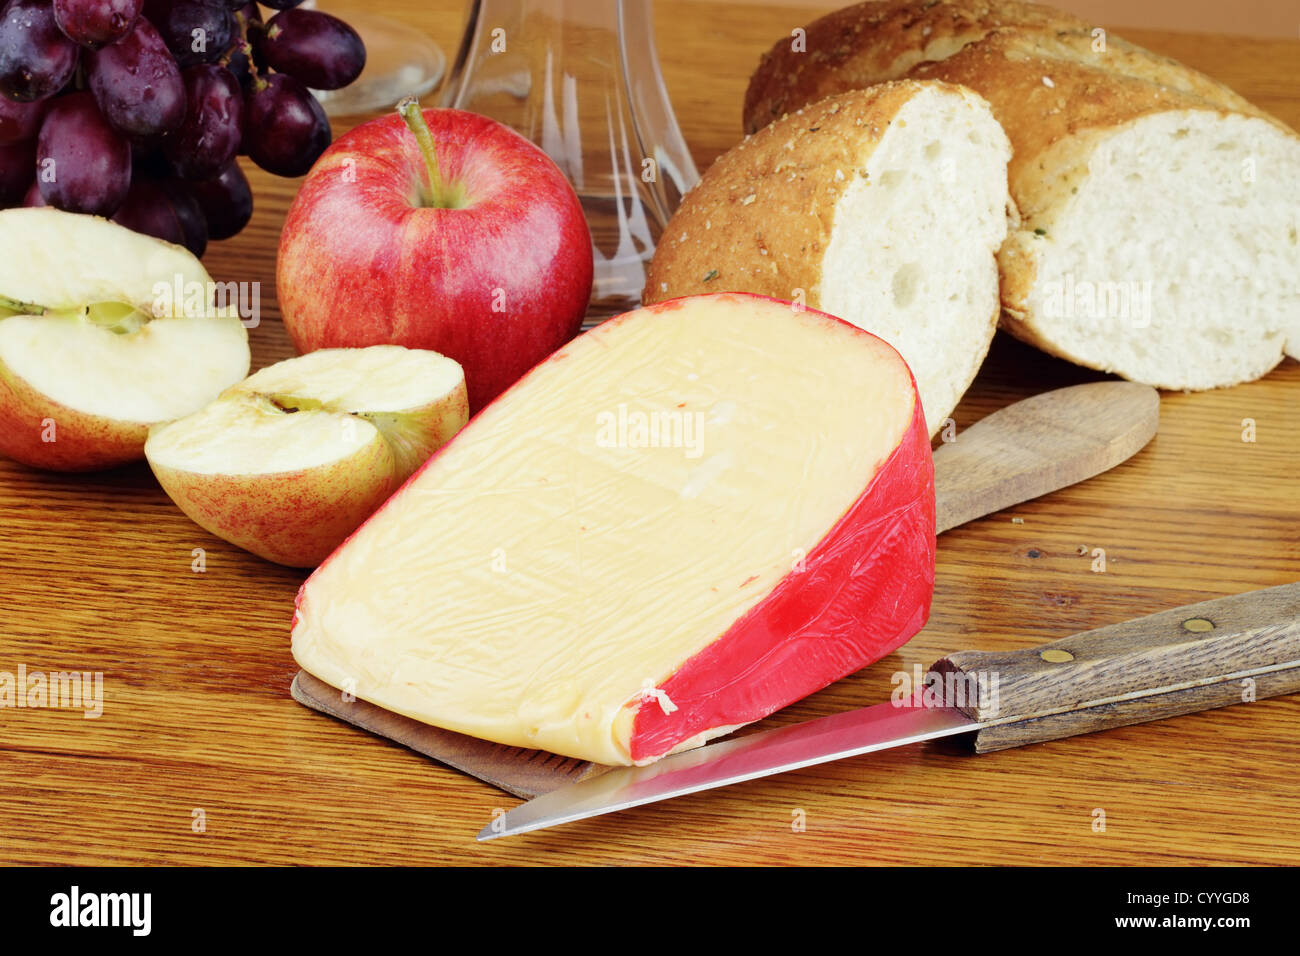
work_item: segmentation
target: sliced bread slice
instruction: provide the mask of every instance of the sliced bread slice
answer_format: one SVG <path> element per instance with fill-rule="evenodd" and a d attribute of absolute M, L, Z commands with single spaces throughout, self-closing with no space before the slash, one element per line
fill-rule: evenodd
<path fill-rule="evenodd" d="M 1012 195 L 1022 218 L 999 255 L 1006 330 L 1054 355 L 1151 385 L 1176 389 L 1205 389 L 1251 380 L 1269 371 L 1286 353 L 1300 358 L 1300 207 L 1294 191 L 1300 180 L 1300 136 L 1212 79 L 1051 8 L 1006 0 L 880 0 L 846 8 L 808 25 L 800 49 L 778 40 L 754 73 L 746 100 L 745 128 L 758 129 L 773 117 L 841 91 L 903 77 L 963 84 L 986 98 L 1015 148 L 1009 171 Z"/>
<path fill-rule="evenodd" d="M 944 83 L 902 81 L 826 99 L 779 120 L 724 154 L 690 193 L 662 236 L 650 268 L 644 298 L 647 304 L 690 294 L 727 291 L 759 293 L 830 313 L 885 339 L 899 351 L 915 374 L 931 436 L 940 429 L 975 376 L 995 330 L 999 310 L 996 253 L 1015 217 L 1007 186 L 1008 140 L 983 100 L 965 88 Z"/>
<path fill-rule="evenodd" d="M 1206 99 L 1188 82 L 1180 89 L 1160 83 L 1163 66 L 1149 78 L 1130 73 L 1101 75 L 1079 39 L 1003 33 L 990 36 L 946 60 L 916 68 L 915 74 L 966 83 L 986 95 L 1016 148 L 1009 179 L 1023 220 L 1000 253 L 1005 329 L 1022 339 L 1070 361 L 1166 389 L 1208 389 L 1257 379 L 1278 364 L 1286 351 L 1300 357 L 1300 241 L 1300 206 L 1294 193 L 1300 181 L 1300 138 L 1267 115 L 1233 109 L 1230 94 Z M 1132 67 L 1142 60 L 1130 51 Z"/>

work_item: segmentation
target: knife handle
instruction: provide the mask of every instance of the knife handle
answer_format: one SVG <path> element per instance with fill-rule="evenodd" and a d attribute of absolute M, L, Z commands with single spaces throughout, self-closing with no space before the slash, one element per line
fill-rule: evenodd
<path fill-rule="evenodd" d="M 987 415 L 933 451 L 935 477 L 937 533 L 1081 481 L 1117 466 L 1145 446 L 1158 430 L 1160 398 L 1154 387 L 1123 381 L 1104 381 L 1072 386 L 1034 395 Z"/>
<path fill-rule="evenodd" d="M 975 734 L 975 751 L 982 753 L 1195 712 L 1300 691 L 1300 582 L 1190 605 L 1085 632 L 1040 647 L 1010 652 L 969 651 L 952 654 L 936 663 L 932 669 L 956 699 L 945 700 L 975 720 L 994 722 Z"/>

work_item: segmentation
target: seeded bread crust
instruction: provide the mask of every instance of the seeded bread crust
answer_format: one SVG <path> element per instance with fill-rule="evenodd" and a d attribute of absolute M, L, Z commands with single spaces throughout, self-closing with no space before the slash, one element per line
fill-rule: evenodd
<path fill-rule="evenodd" d="M 747 89 L 743 112 L 746 132 L 753 132 L 785 113 L 830 95 L 916 74 L 912 71 L 946 60 L 996 34 L 1004 42 L 999 54 L 1013 64 L 1017 57 L 1005 43 L 1016 36 L 1026 43 L 1026 51 L 1095 70 L 1097 75 L 1086 78 L 1095 84 L 1123 75 L 1160 90 L 1187 93 L 1222 109 L 1267 116 L 1243 98 L 1205 75 L 1111 35 L 1096 36 L 1092 25 L 1067 13 L 1043 5 L 1012 0 L 869 0 L 831 13 L 806 26 L 803 38 L 784 37 L 763 55 Z M 1000 70 L 985 77 L 990 91 L 972 86 L 989 100 L 1003 77 Z M 1104 40 L 1104 52 L 1095 49 Z"/>
<path fill-rule="evenodd" d="M 685 198 L 660 240 L 648 271 L 643 301 L 648 305 L 665 299 L 708 292 L 745 291 L 793 301 L 802 295 L 804 304 L 817 309 L 820 298 L 822 258 L 828 245 L 836 204 L 856 174 L 858 162 L 872 151 L 901 107 L 922 87 L 915 81 L 880 84 L 867 91 L 851 91 L 816 103 L 767 126 L 720 157 Z"/>
<path fill-rule="evenodd" d="M 803 36 L 787 35 L 764 54 L 749 84 L 744 103 L 745 131 L 752 133 L 788 112 L 847 89 L 860 89 L 886 80 L 899 79 L 922 60 L 942 60 L 1000 27 L 1020 26 L 1029 29 L 1085 29 L 1088 24 L 1057 10 L 1018 1 L 948 3 L 937 0 L 888 0 L 851 5 L 826 15 L 803 28 Z"/>

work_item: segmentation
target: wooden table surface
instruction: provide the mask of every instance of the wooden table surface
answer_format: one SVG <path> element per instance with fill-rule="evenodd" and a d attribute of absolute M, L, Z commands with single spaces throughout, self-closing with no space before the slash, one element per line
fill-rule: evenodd
<path fill-rule="evenodd" d="M 0 862 L 36 864 L 835 863 L 1300 863 L 1300 775 L 1295 774 L 1300 698 L 1283 698 L 976 758 L 924 745 L 853 759 L 490 844 L 475 844 L 474 834 L 514 798 L 293 703 L 288 628 L 294 594 L 305 575 L 265 563 L 199 530 L 170 503 L 143 464 L 88 477 L 42 474 L 0 461 L 0 669 L 103 671 L 105 710 L 97 721 L 59 710 L 0 710 Z M 1163 395 L 1160 435 L 1130 462 L 1089 482 L 955 530 L 940 539 L 934 612 L 928 627 L 900 652 L 769 719 L 775 724 L 882 701 L 892 673 L 964 648 L 1019 648 L 1177 605 L 1300 579 L 1300 441 L 1300 365 L 1290 360 L 1259 382 L 1217 392 Z M 658 37 L 669 92 L 701 168 L 739 138 L 741 93 L 760 50 L 809 18 L 806 10 L 658 0 Z M 1300 42 L 1134 32 L 1125 35 L 1218 77 L 1292 125 L 1300 128 Z M 213 245 L 204 261 L 217 280 L 261 281 L 264 321 L 252 334 L 255 368 L 291 354 L 274 301 L 274 256 L 281 222 L 297 184 L 255 173 L 255 220 L 239 238 Z M 1001 337 L 958 415 L 959 426 L 1032 392 L 1098 377 Z M 381 5 L 454 50 L 463 11 L 456 1 L 385 0 Z M 195 547 L 206 550 L 206 572 L 191 571 Z M 1093 572 L 1093 548 L 1105 548 L 1105 573 Z M 1241 440 L 1246 417 L 1256 421 L 1256 442 Z"/>

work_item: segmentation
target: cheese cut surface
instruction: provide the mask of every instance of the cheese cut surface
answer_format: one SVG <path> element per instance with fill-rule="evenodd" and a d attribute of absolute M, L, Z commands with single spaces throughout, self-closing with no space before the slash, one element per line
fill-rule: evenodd
<path fill-rule="evenodd" d="M 831 317 L 759 297 L 729 294 L 671 301 L 614 319 L 568 344 L 482 412 L 313 574 L 299 593 L 293 631 L 293 654 L 303 669 L 370 702 L 425 722 L 491 740 L 611 764 L 643 763 L 760 718 L 895 649 L 925 624 L 933 585 L 934 533 L 933 474 L 925 422 L 908 367 L 885 342 Z"/>

